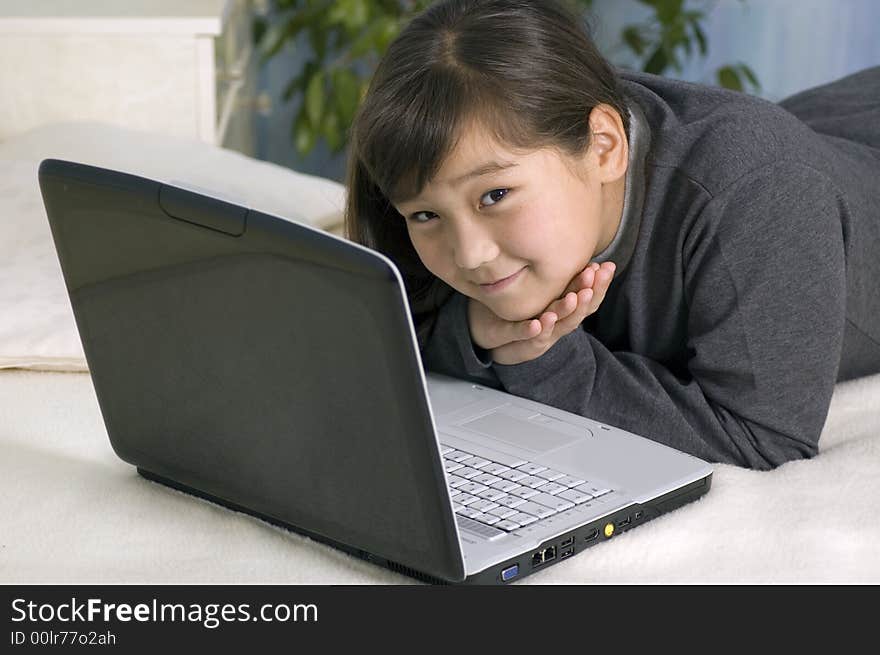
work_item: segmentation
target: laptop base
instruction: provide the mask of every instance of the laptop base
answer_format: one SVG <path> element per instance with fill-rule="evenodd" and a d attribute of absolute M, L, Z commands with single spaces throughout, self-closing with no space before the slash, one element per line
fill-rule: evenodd
<path fill-rule="evenodd" d="M 697 499 L 710 490 L 712 474 L 708 476 L 643 504 L 634 504 L 543 543 L 530 555 L 526 554 L 494 565 L 467 578 L 458 584 L 467 585 L 491 585 L 508 584 L 570 557 L 596 544 L 607 540 Z M 339 549 L 351 555 L 428 584 L 441 585 L 456 584 L 435 577 L 325 536 L 299 527 L 153 473 L 140 467 L 136 467 L 137 472 L 146 479 L 205 500 L 225 508 L 249 515 L 271 524 Z"/>

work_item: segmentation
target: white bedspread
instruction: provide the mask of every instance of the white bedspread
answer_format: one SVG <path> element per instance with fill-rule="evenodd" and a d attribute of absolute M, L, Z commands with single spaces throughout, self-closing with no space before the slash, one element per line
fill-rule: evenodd
<path fill-rule="evenodd" d="M 88 374 L 10 370 L 0 371 L 0 496 L 0 583 L 193 583 L 408 584 L 416 581 L 355 558 L 313 540 L 148 481 L 137 475 L 134 468 L 118 459 L 111 449 Z M 755 472 L 724 465 L 716 467 L 712 489 L 705 497 L 523 580 L 524 584 L 659 583 L 880 583 L 880 521 L 877 517 L 880 480 L 880 375 L 837 385 L 817 458 L 786 464 L 771 472 Z"/>

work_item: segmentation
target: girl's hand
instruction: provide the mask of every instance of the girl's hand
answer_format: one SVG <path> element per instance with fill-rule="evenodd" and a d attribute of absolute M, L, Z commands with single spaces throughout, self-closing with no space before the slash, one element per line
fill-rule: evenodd
<path fill-rule="evenodd" d="M 601 264 L 593 263 L 589 265 L 572 280 L 562 298 L 553 302 L 535 319 L 512 322 L 500 318 L 479 301 L 469 298 L 468 319 L 472 341 L 475 345 L 490 351 L 494 362 L 503 365 L 512 365 L 535 359 L 545 353 L 563 336 L 577 328 L 586 318 L 597 310 L 604 299 L 616 266 L 611 261 Z"/>

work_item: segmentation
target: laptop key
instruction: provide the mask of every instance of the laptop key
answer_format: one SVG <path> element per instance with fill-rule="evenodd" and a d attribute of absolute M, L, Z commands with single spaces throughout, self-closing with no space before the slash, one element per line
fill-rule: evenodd
<path fill-rule="evenodd" d="M 538 519 L 534 516 L 527 514 L 523 513 L 519 513 L 507 518 L 505 520 L 524 526 L 528 525 L 537 521 Z"/>
<path fill-rule="evenodd" d="M 584 503 L 594 497 L 590 495 L 573 489 L 567 489 L 567 490 L 560 492 L 557 496 L 578 504 Z"/>
<path fill-rule="evenodd" d="M 530 475 L 534 475 L 538 472 L 546 470 L 548 468 L 531 462 L 529 462 L 518 467 L 517 466 L 518 470 L 522 471 Z"/>
<path fill-rule="evenodd" d="M 535 473 L 533 475 L 544 478 L 549 481 L 553 481 L 565 476 L 562 472 L 550 469 L 546 469 Z"/>
<path fill-rule="evenodd" d="M 567 475 L 563 475 L 562 477 L 556 479 L 552 481 L 556 483 L 562 485 L 568 488 L 583 484 L 587 481 L 584 479 Z"/>
<path fill-rule="evenodd" d="M 574 503 L 559 497 L 544 493 L 539 493 L 539 494 L 530 498 L 529 502 L 541 504 L 558 512 L 574 507 Z M 525 512 L 529 510 L 521 510 Z"/>
<path fill-rule="evenodd" d="M 499 503 L 500 505 L 505 506 L 510 508 L 514 508 L 526 502 L 526 500 L 522 498 L 516 496 L 506 495 L 505 497 L 496 499 L 495 502 Z"/>
<path fill-rule="evenodd" d="M 482 471 L 489 473 L 493 475 L 498 475 L 505 471 L 511 470 L 510 467 L 500 464 L 496 462 L 491 462 L 490 464 L 482 468 Z"/>
<path fill-rule="evenodd" d="M 444 463 L 444 466 L 447 473 L 450 473 L 458 469 L 464 468 L 464 465 L 447 459 Z"/>
<path fill-rule="evenodd" d="M 499 528 L 503 530 L 510 531 L 518 529 L 523 526 L 521 524 L 510 520 L 511 519 L 504 519 L 495 524 L 494 528 Z"/>
<path fill-rule="evenodd" d="M 473 454 L 463 451 L 458 450 L 454 450 L 451 452 L 446 454 L 445 457 L 446 459 L 450 459 L 457 462 L 461 462 L 464 460 L 474 457 Z"/>
<path fill-rule="evenodd" d="M 488 511 L 487 513 L 497 516 L 499 519 L 503 519 L 518 513 L 515 509 L 508 507 L 500 506 L 495 508 Z"/>
<path fill-rule="evenodd" d="M 488 500 L 497 502 L 497 499 L 502 498 L 508 496 L 505 492 L 501 490 L 492 488 L 479 493 L 479 496 Z"/>
<path fill-rule="evenodd" d="M 495 463 L 499 463 L 508 467 L 515 468 L 527 463 L 527 460 L 505 453 L 493 450 L 488 450 L 476 449 L 479 451 L 474 453 L 475 456 L 480 456 Z"/>
<path fill-rule="evenodd" d="M 453 501 L 460 504 L 460 505 L 467 506 L 481 499 L 477 496 L 471 495 L 472 494 L 462 493 L 452 498 Z"/>
<path fill-rule="evenodd" d="M 535 476 L 529 476 L 518 481 L 520 485 L 529 487 L 534 489 L 547 483 L 546 479 Z"/>
<path fill-rule="evenodd" d="M 567 489 L 567 487 L 558 484 L 554 482 L 549 482 L 541 486 L 537 487 L 539 491 L 553 495 L 555 495 Z"/>
<path fill-rule="evenodd" d="M 464 464 L 473 468 L 479 469 L 492 463 L 491 461 L 477 456 L 474 456 L 470 458 L 465 460 L 459 460 Z"/>
<path fill-rule="evenodd" d="M 475 502 L 470 504 L 469 507 L 484 512 L 499 506 L 499 504 L 485 499 L 480 499 Z"/>
<path fill-rule="evenodd" d="M 545 518 L 554 514 L 558 511 L 545 505 L 527 501 L 527 502 L 515 508 L 521 512 L 522 512 L 538 518 Z"/>
<path fill-rule="evenodd" d="M 492 525 L 502 520 L 501 518 L 491 514 L 487 513 L 483 513 L 478 516 L 471 517 L 477 521 L 488 525 Z"/>
<path fill-rule="evenodd" d="M 475 495 L 482 491 L 486 491 L 489 487 L 485 485 L 478 483 L 469 481 L 465 484 L 455 487 L 461 490 Z"/>
<path fill-rule="evenodd" d="M 517 469 L 513 469 L 511 470 L 502 472 L 498 474 L 501 478 L 516 482 L 528 476 L 528 474 L 524 472 Z"/>
<path fill-rule="evenodd" d="M 574 489 L 582 492 L 591 494 L 594 497 L 599 497 L 606 494 L 611 492 L 611 490 L 604 487 L 597 487 L 592 485 L 588 482 L 582 485 L 579 485 Z"/>
<path fill-rule="evenodd" d="M 520 498 L 527 499 L 539 493 L 537 490 L 526 487 L 522 487 L 508 491 L 509 494 L 520 497 Z"/>
<path fill-rule="evenodd" d="M 506 493 L 513 489 L 519 488 L 522 486 L 517 483 L 509 480 L 501 480 L 489 486 L 502 491 Z"/>
<path fill-rule="evenodd" d="M 483 513 L 478 510 L 472 509 L 468 507 L 463 507 L 453 512 L 457 515 L 464 516 L 469 518 L 473 518 L 478 515 Z"/>
<path fill-rule="evenodd" d="M 491 485 L 504 479 L 487 473 L 486 473 L 477 476 L 473 478 L 474 481 L 483 484 L 487 485 Z"/>
<path fill-rule="evenodd" d="M 462 464 L 462 468 L 455 471 L 455 474 L 461 477 L 469 480 L 479 475 L 482 475 L 482 471 Z"/>
<path fill-rule="evenodd" d="M 508 533 L 503 530 L 498 528 L 497 523 L 495 527 L 483 524 L 460 514 L 456 514 L 456 519 L 459 529 L 481 536 L 489 540 L 493 540 L 502 537 Z M 507 531 L 511 528 L 505 528 Z"/>

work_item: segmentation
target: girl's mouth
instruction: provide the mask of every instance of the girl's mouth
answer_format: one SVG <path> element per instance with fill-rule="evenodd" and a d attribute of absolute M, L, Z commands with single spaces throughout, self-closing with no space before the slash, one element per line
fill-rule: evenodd
<path fill-rule="evenodd" d="M 506 289 L 519 279 L 526 267 L 522 267 L 519 271 L 508 277 L 491 284 L 481 284 L 479 288 L 489 293 L 494 293 Z"/>

